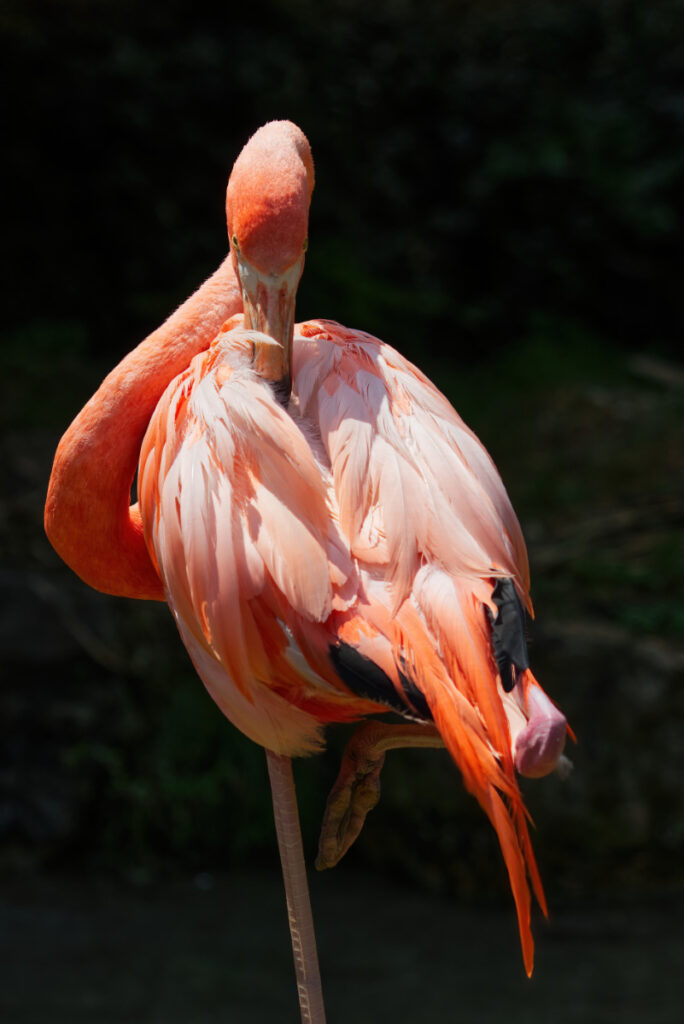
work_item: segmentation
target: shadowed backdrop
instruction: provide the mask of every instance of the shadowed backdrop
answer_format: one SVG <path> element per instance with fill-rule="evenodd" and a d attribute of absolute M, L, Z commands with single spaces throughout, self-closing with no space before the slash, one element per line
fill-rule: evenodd
<path fill-rule="evenodd" d="M 103 877 L 143 887 L 178 878 L 273 869 L 275 852 L 263 756 L 223 720 L 196 678 L 165 608 L 94 595 L 67 571 L 42 536 L 42 502 L 58 437 L 109 369 L 214 270 L 226 252 L 224 190 L 231 164 L 249 134 L 268 119 L 290 117 L 308 133 L 316 165 L 309 252 L 298 304 L 298 317 L 327 316 L 379 335 L 429 371 L 486 444 L 500 469 L 529 543 L 537 619 L 529 630 L 534 671 L 566 712 L 579 738 L 572 777 L 526 784 L 541 870 L 552 906 L 625 899 L 637 907 L 682 890 L 684 839 L 683 647 L 684 369 L 681 360 L 684 176 L 684 1 L 445 2 L 269 0 L 231 15 L 198 11 L 184 0 L 142 7 L 127 0 L 72 0 L 66 3 L 7 3 L 0 18 L 8 119 L 2 163 L 4 270 L 0 412 L 3 485 L 0 503 L 0 716 L 0 864 L 7 878 Z M 494 838 L 444 753 L 390 753 L 381 800 L 344 869 L 473 907 L 508 907 L 507 883 Z M 296 768 L 308 849 L 312 854 L 325 796 L 335 776 L 345 730 L 332 730 L 329 752 Z"/>

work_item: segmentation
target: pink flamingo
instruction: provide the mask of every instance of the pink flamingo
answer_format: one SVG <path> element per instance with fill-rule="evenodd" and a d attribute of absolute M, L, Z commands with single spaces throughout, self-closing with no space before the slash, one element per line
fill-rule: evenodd
<path fill-rule="evenodd" d="M 108 376 L 65 434 L 56 453 L 45 510 L 46 532 L 57 551 L 85 582 L 108 593 L 168 602 L 198 674 L 224 714 L 267 753 L 288 904 L 303 1021 L 322 1022 L 324 1013 L 289 758 L 320 751 L 324 726 L 393 710 L 410 721 L 394 725 L 368 720 L 352 736 L 324 818 L 317 865 L 334 865 L 353 841 L 379 794 L 378 777 L 386 749 L 401 746 L 446 746 L 498 835 L 516 903 L 525 968 L 533 970 L 529 881 L 542 909 L 547 912 L 516 773 L 541 777 L 560 760 L 568 726 L 530 672 L 524 633 L 524 606 L 531 611 L 527 557 L 520 528 L 498 473 L 481 444 L 434 385 L 395 350 L 363 332 L 320 319 L 294 325 L 295 294 L 304 263 L 314 173 L 309 143 L 290 122 L 272 122 L 254 134 L 235 163 L 226 194 L 231 255 L 201 288 Z M 130 505 L 131 484 L 137 467 L 139 504 Z"/>

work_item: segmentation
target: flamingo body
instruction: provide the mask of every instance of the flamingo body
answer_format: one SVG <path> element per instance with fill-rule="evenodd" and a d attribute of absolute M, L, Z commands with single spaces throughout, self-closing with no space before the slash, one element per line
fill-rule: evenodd
<path fill-rule="evenodd" d="M 88 584 L 111 593 L 168 601 L 199 676 L 227 718 L 274 757 L 300 756 L 321 749 L 324 725 L 393 710 L 420 724 L 399 726 L 402 741 L 417 727 L 421 745 L 434 745 L 435 727 L 497 833 L 513 889 L 527 973 L 533 968 L 528 877 L 541 907 L 546 910 L 515 770 L 534 777 L 551 771 L 562 753 L 567 724 L 529 671 L 522 608 L 531 610 L 527 556 L 519 525 L 499 475 L 482 445 L 435 386 L 393 348 L 362 332 L 319 319 L 294 326 L 294 300 L 304 261 L 314 167 L 306 137 L 290 122 L 275 122 L 257 132 L 236 162 L 226 196 L 231 255 L 199 291 L 113 371 L 67 431 L 57 451 L 45 511 L 46 530 L 58 552 Z M 138 454 L 138 504 L 128 507 Z"/>
<path fill-rule="evenodd" d="M 298 324 L 294 332 L 292 397 L 286 410 L 252 365 L 253 336 L 234 316 L 210 346 L 170 383 L 155 410 L 140 451 L 139 494 L 145 537 L 184 642 L 207 689 L 230 720 L 256 742 L 282 755 L 303 755 L 321 748 L 321 726 L 391 709 L 436 724 L 464 777 L 499 835 L 517 903 L 526 959 L 531 960 L 527 874 L 544 906 L 515 771 L 515 738 L 530 700 L 540 702 L 550 725 L 554 761 L 566 727 L 525 665 L 515 694 L 505 694 L 493 646 L 491 621 L 500 613 L 493 594 L 502 580 L 511 580 L 521 601 L 529 603 L 527 559 L 520 529 L 500 477 L 483 447 L 434 385 L 393 349 L 368 335 L 324 320 Z M 524 744 L 527 773 L 533 775 L 550 751 L 546 741 L 543 756 Z"/>

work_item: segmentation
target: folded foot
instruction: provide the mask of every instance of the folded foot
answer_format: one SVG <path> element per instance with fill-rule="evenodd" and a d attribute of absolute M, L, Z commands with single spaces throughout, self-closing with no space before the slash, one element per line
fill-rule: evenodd
<path fill-rule="evenodd" d="M 339 774 L 328 798 L 322 824 L 316 868 L 321 870 L 335 866 L 360 834 L 367 814 L 376 806 L 380 797 L 380 774 L 387 750 L 406 747 L 443 748 L 444 744 L 434 726 L 414 724 L 395 724 L 368 720 L 356 729 L 345 748 Z"/>

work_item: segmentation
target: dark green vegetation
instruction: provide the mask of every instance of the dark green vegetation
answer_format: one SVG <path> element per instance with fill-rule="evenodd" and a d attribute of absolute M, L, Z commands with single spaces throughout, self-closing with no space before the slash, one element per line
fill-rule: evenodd
<path fill-rule="evenodd" d="M 79 3 L 9 4 L 2 16 L 12 123 L 3 155 L 6 248 L 0 417 L 4 495 L 0 503 L 2 720 L 0 858 L 7 871 L 38 867 L 102 869 L 143 882 L 173 872 L 232 870 L 273 860 L 274 847 L 263 755 L 225 723 L 195 678 L 166 609 L 96 596 L 71 577 L 41 536 L 42 502 L 56 439 L 108 369 L 207 275 L 224 254 L 223 191 L 231 162 L 249 133 L 270 117 L 290 116 L 312 139 L 318 179 L 299 315 L 333 317 L 390 340 L 435 377 L 491 451 L 517 507 L 530 548 L 537 621 L 531 631 L 534 670 L 571 719 L 580 741 L 571 778 L 524 784 L 537 827 L 536 847 L 551 900 L 603 893 L 643 894 L 684 883 L 684 686 L 684 544 L 684 369 L 680 366 L 684 187 L 684 2 L 566 1 L 333 4 L 270 0 L 230 21 L 195 15 L 190 4 Z M 408 752 L 388 755 L 383 797 L 349 863 L 464 899 L 500 899 L 507 887 L 494 837 L 444 754 Z M 337 729 L 324 757 L 296 766 L 308 847 L 312 853 L 325 795 L 334 777 L 345 735 Z"/>
<path fill-rule="evenodd" d="M 576 0 L 376 1 L 265 0 L 255 9 L 196 15 L 187 0 L 142 6 L 129 0 L 48 0 L 39 7 L 10 0 L 1 19 L 8 51 L 4 63 L 14 142 L 4 148 L 3 170 L 8 177 L 3 235 L 9 253 L 4 320 L 18 326 L 42 316 L 86 325 L 88 353 L 121 352 L 146 332 L 216 264 L 225 247 L 222 196 L 228 169 L 248 134 L 269 118 L 287 116 L 299 122 L 312 140 L 320 184 L 314 200 L 310 258 L 299 304 L 303 316 L 330 315 L 380 334 L 411 353 L 441 349 L 438 331 L 450 335 L 449 352 L 460 360 L 477 358 L 525 333 L 539 311 L 576 319 L 621 344 L 678 346 L 684 321 L 679 296 L 683 240 L 684 5 L 681 0 Z M 417 342 L 416 321 L 427 328 Z"/>

